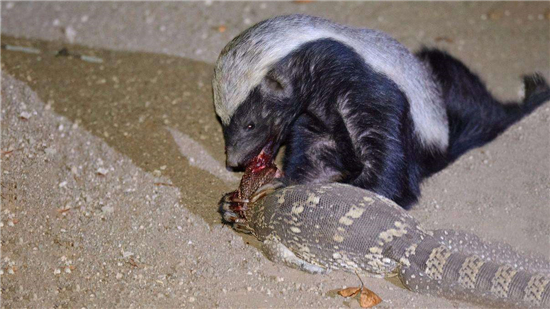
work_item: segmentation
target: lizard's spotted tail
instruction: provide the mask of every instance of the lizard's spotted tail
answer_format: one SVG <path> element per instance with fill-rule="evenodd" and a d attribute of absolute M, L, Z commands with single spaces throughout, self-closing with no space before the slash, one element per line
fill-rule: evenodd
<path fill-rule="evenodd" d="M 530 269 L 525 269 L 520 261 L 516 264 L 510 265 L 491 258 L 490 256 L 469 254 L 462 251 L 454 252 L 433 237 L 427 237 L 418 245 L 413 256 L 409 257 L 410 265 L 403 267 L 400 272 L 401 279 L 406 286 L 415 291 L 438 295 L 444 295 L 449 298 L 461 299 L 496 306 L 516 306 L 520 308 L 536 307 L 545 308 L 550 307 L 550 278 L 542 273 L 535 273 Z"/>

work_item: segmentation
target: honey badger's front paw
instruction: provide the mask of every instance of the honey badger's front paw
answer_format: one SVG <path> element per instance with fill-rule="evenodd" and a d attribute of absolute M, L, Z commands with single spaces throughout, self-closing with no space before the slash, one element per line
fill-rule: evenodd
<path fill-rule="evenodd" d="M 244 216 L 244 211 L 246 210 L 245 205 L 243 202 L 235 198 L 237 191 L 227 193 L 223 196 L 220 202 L 220 211 L 222 215 L 223 221 L 232 225 L 233 229 L 239 232 L 249 234 L 253 234 L 254 232 L 252 228 L 248 224 L 248 222 Z"/>
<path fill-rule="evenodd" d="M 237 191 L 233 191 L 225 194 L 222 198 L 220 202 L 220 210 L 219 210 L 222 215 L 223 220 L 228 223 L 233 223 L 241 221 L 244 219 L 241 214 L 244 209 L 243 208 L 241 203 L 237 201 Z"/>
<path fill-rule="evenodd" d="M 229 210 L 223 210 L 222 213 L 223 221 L 227 223 L 234 223 L 238 222 L 242 220 L 238 214 Z"/>

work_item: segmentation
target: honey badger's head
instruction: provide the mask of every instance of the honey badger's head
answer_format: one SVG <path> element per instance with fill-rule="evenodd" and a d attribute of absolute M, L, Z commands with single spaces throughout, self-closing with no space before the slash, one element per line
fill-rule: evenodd
<path fill-rule="evenodd" d="M 235 111 L 228 123 L 223 123 L 223 129 L 226 148 L 227 166 L 234 168 L 247 166 L 252 159 L 262 152 L 271 159 L 276 153 L 280 145 L 287 133 L 290 125 L 299 112 L 300 106 L 294 97 L 291 84 L 286 78 L 284 73 L 280 73 L 273 68 L 249 94 Z"/>
<path fill-rule="evenodd" d="M 416 137 L 424 149 L 442 151 L 447 148 L 449 139 L 447 115 L 439 89 L 428 68 L 424 65 L 402 45 L 384 33 L 367 29 L 350 28 L 318 17 L 299 15 L 289 15 L 276 17 L 259 23 L 246 30 L 230 42 L 223 50 L 216 64 L 213 82 L 213 90 L 216 112 L 222 122 L 226 144 L 228 166 L 244 166 L 263 149 L 271 155 L 275 155 L 278 147 L 285 138 L 290 126 L 306 103 L 302 97 L 308 97 L 304 92 L 316 93 L 325 88 L 311 90 L 311 77 L 317 85 L 326 82 L 325 75 L 320 73 L 319 56 L 325 56 L 321 53 L 302 55 L 304 61 L 309 62 L 309 67 L 294 61 L 293 55 L 308 44 L 327 39 L 336 41 L 351 49 L 375 71 L 384 74 L 402 90 L 408 99 Z M 328 63 L 328 67 L 334 67 L 333 63 Z"/>
<path fill-rule="evenodd" d="M 288 24 L 285 16 L 262 22 L 250 28 L 231 41 L 223 50 L 216 64 L 213 82 L 213 90 L 216 112 L 222 123 L 225 141 L 228 167 L 244 167 L 262 151 L 272 158 L 288 133 L 290 126 L 301 110 L 301 103 L 297 101 L 291 76 L 293 70 L 281 60 L 304 42 L 309 41 L 311 37 L 298 35 L 296 30 L 302 27 L 301 17 L 293 16 L 293 37 L 289 42 Z M 309 23 L 303 22 L 304 27 Z"/>

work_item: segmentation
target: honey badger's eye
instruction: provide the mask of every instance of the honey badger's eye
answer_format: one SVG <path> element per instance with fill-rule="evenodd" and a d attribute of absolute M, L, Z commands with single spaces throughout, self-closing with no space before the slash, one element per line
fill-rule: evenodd
<path fill-rule="evenodd" d="M 250 131 L 254 129 L 255 128 L 255 124 L 254 123 L 250 123 L 244 128 L 249 131 Z"/>

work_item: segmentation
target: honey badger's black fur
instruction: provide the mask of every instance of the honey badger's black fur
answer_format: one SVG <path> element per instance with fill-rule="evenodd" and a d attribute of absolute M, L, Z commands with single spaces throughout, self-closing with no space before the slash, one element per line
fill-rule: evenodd
<path fill-rule="evenodd" d="M 550 90 L 544 80 L 538 76 L 525 77 L 526 95 L 523 103 L 502 104 L 492 97 L 478 77 L 469 71 L 462 63 L 445 53 L 437 50 L 423 50 L 416 56 L 431 67 L 432 77 L 439 88 L 447 117 L 449 137 L 448 145 L 444 149 L 424 146 L 415 130 L 415 124 L 407 94 L 390 77 L 375 70 L 351 47 L 341 42 L 329 38 L 314 40 L 303 44 L 272 65 L 260 84 L 253 88 L 246 99 L 239 105 L 224 128 L 229 166 L 244 165 L 266 147 L 276 151 L 281 144 L 286 144 L 284 170 L 287 181 L 295 183 L 340 181 L 375 191 L 406 207 L 415 202 L 420 193 L 419 184 L 422 179 L 442 169 L 469 149 L 482 145 L 493 139 L 506 128 L 550 98 Z"/>
<path fill-rule="evenodd" d="M 487 90 L 483 82 L 462 63 L 446 53 L 435 49 L 423 49 L 416 56 L 430 64 L 436 79 L 441 86 L 443 98 L 446 106 L 450 130 L 450 144 L 442 166 L 431 168 L 428 161 L 425 165 L 425 170 L 430 174 L 436 172 L 456 159 L 469 149 L 478 147 L 492 140 L 511 125 L 535 109 L 550 98 L 550 89 L 544 79 L 539 75 L 524 76 L 525 98 L 522 103 L 510 102 L 503 104 L 494 98 Z"/>

